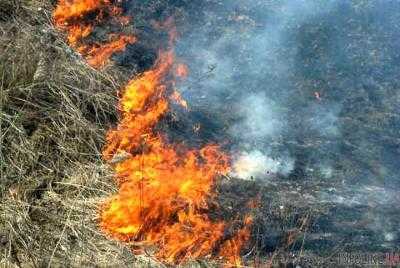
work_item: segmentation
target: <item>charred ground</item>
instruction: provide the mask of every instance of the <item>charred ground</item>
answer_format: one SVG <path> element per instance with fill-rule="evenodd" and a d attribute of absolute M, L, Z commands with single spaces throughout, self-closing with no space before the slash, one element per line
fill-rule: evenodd
<path fill-rule="evenodd" d="M 342 6 L 288 29 L 289 36 L 277 54 L 294 56 L 295 68 L 289 81 L 269 73 L 263 73 L 271 85 L 269 97 L 280 101 L 279 91 L 285 85 L 286 95 L 294 96 L 282 102 L 287 107 L 287 128 L 279 138 L 269 137 L 258 144 L 273 144 L 271 153 L 278 155 L 283 148 L 295 156 L 295 167 L 289 176 L 272 175 L 265 179 L 249 181 L 224 178 L 218 186 L 223 211 L 216 211 L 214 218 L 236 215 L 248 196 L 259 196 L 261 205 L 254 211 L 256 218 L 253 233 L 253 243 L 246 251 L 249 259 L 271 252 L 300 250 L 312 255 L 327 256 L 337 251 L 389 252 L 399 250 L 399 211 L 395 204 L 399 185 L 397 156 L 399 152 L 399 112 L 398 31 L 399 19 L 393 10 L 398 10 L 396 3 L 378 4 L 366 1 Z M 63 41 L 51 24 L 51 13 L 54 3 L 42 1 L 0 1 L 1 144 L 1 205 L 0 234 L 1 264 L 19 266 L 137 265 L 151 266 L 155 264 L 133 256 L 129 248 L 106 239 L 97 229 L 96 213 L 98 202 L 115 190 L 109 169 L 103 164 L 100 154 L 105 133 L 117 121 L 116 92 L 131 74 L 145 70 L 154 63 L 159 43 L 166 38 L 149 25 L 148 21 L 164 19 L 174 14 L 183 36 L 211 20 L 205 43 L 218 40 L 220 35 L 242 25 L 240 33 L 245 35 L 250 23 L 238 24 L 234 19 L 227 24 L 225 14 L 245 14 L 256 21 L 264 18 L 245 7 L 227 10 L 219 1 L 206 1 L 201 5 L 188 1 L 163 1 L 129 2 L 127 10 L 134 16 L 136 34 L 140 36 L 139 42 L 128 47 L 126 53 L 113 56 L 115 64 L 100 72 L 91 69 Z M 199 72 L 192 82 L 186 97 L 194 103 L 190 115 L 170 114 L 160 127 L 169 127 L 172 140 L 190 137 L 194 146 L 208 141 L 241 140 L 237 136 L 229 137 L 228 127 L 240 119 L 231 115 L 229 109 L 218 104 L 210 109 L 206 104 L 211 98 L 191 95 L 190 88 L 207 88 L 203 81 L 213 80 L 213 69 L 210 65 L 210 75 Z M 318 115 L 326 112 L 322 106 L 340 105 L 334 124 L 339 127 L 340 136 L 318 131 L 313 121 L 319 122 Z M 244 93 L 234 90 L 227 100 L 226 92 L 218 92 L 220 102 L 236 103 Z M 195 135 L 186 122 L 199 123 L 209 126 Z M 332 166 L 335 174 L 328 178 L 319 165 L 322 161 Z M 322 103 L 315 105 L 314 91 L 321 92 Z M 370 23 L 374 12 L 385 19 Z M 191 56 L 191 48 L 181 50 L 183 58 Z M 237 48 L 227 46 L 221 52 L 238 52 Z M 277 12 L 279 5 L 270 4 L 269 10 Z M 245 74 L 237 73 L 236 79 L 243 82 Z M 239 84 L 247 93 L 257 91 Z M 241 66 L 253 63 L 242 61 Z M 340 37 L 341 43 L 333 42 Z"/>

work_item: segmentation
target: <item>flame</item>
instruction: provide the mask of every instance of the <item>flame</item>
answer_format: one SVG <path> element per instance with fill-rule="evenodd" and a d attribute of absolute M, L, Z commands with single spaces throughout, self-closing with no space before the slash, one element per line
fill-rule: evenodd
<path fill-rule="evenodd" d="M 136 241 L 145 246 L 157 246 L 155 255 L 165 263 L 178 264 L 192 259 L 208 257 L 218 251 L 229 263 L 240 264 L 240 247 L 248 240 L 250 220 L 246 220 L 244 228 L 238 231 L 237 235 L 228 240 L 223 237 L 228 224 L 222 221 L 212 221 L 208 215 L 209 209 L 207 201 L 213 198 L 213 186 L 219 174 L 226 174 L 230 171 L 229 156 L 222 152 L 217 145 L 209 144 L 198 150 L 188 148 L 181 144 L 169 144 L 161 134 L 154 131 L 154 127 L 169 108 L 167 98 L 175 95 L 176 91 L 169 92 L 167 79 L 173 66 L 174 58 L 173 52 L 169 51 L 161 53 L 155 67 L 137 78 L 130 81 L 126 87 L 120 102 L 122 118 L 117 128 L 108 133 L 106 146 L 103 153 L 105 159 L 111 160 L 121 152 L 125 152 L 125 158 L 114 165 L 119 189 L 118 194 L 114 196 L 105 204 L 101 213 L 101 228 L 112 237 L 125 241 Z"/>
<path fill-rule="evenodd" d="M 136 38 L 132 36 L 124 35 L 109 35 L 110 39 L 109 43 L 100 44 L 96 44 L 90 47 L 84 49 L 80 49 L 80 51 L 84 51 L 88 62 L 91 66 L 95 67 L 99 67 L 104 66 L 113 53 L 124 50 L 127 44 L 131 44 L 135 42 Z"/>
<path fill-rule="evenodd" d="M 240 256 L 241 250 L 244 245 L 250 238 L 250 228 L 253 222 L 253 218 L 250 216 L 246 216 L 245 220 L 244 221 L 244 228 L 239 229 L 238 231 L 232 239 L 226 240 L 221 249 L 222 256 L 226 258 L 227 262 L 232 265 L 239 266 L 241 266 L 242 262 Z"/>
<path fill-rule="evenodd" d="M 91 35 L 98 24 L 109 23 L 126 25 L 131 21 L 130 17 L 122 15 L 123 11 L 122 8 L 116 5 L 117 1 L 103 0 L 59 0 L 55 10 L 53 14 L 53 18 L 55 26 L 66 33 L 69 45 L 78 51 L 88 62 L 92 66 L 96 68 L 103 67 L 114 53 L 124 51 L 127 45 L 136 42 L 136 38 L 132 35 L 120 34 L 109 34 L 108 37 L 109 40 L 103 43 L 95 43 L 85 42 L 85 39 Z"/>
<path fill-rule="evenodd" d="M 114 169 L 116 182 L 119 188 L 118 193 L 108 199 L 100 209 L 100 228 L 111 237 L 123 241 L 130 242 L 135 245 L 135 254 L 149 249 L 160 261 L 170 264 L 177 264 L 196 259 L 221 257 L 230 265 L 240 265 L 240 250 L 250 237 L 251 216 L 246 216 L 243 227 L 228 235 L 234 223 L 221 220 L 215 220 L 210 217 L 211 210 L 209 204 L 216 206 L 214 185 L 219 176 L 230 172 L 230 157 L 215 144 L 208 144 L 200 148 L 190 148 L 183 144 L 169 142 L 166 136 L 156 130 L 156 125 L 170 110 L 170 100 L 187 108 L 187 103 L 174 88 L 175 84 L 174 78 L 185 78 L 189 73 L 186 65 L 175 63 L 173 49 L 159 52 L 158 59 L 153 68 L 136 77 L 127 83 L 119 103 L 121 118 L 116 128 L 107 133 L 103 156 Z M 117 5 L 122 1 L 100 0 L 59 0 L 53 16 L 55 26 L 66 33 L 69 45 L 83 55 L 89 64 L 97 68 L 106 65 L 113 53 L 124 50 L 128 44 L 136 43 L 136 38 L 131 35 L 116 33 L 108 34 L 109 40 L 103 43 L 91 43 L 87 40 L 99 24 L 109 23 L 127 25 L 131 19 L 123 14 L 123 9 Z M 163 30 L 167 29 L 169 34 L 169 44 L 171 48 L 178 35 L 173 19 L 169 18 L 163 23 L 155 23 L 155 27 Z"/>
<path fill-rule="evenodd" d="M 173 100 L 174 101 L 183 107 L 183 108 L 188 109 L 188 105 L 186 101 L 187 100 L 184 100 L 178 91 L 174 90 L 170 97 L 172 101 Z"/>

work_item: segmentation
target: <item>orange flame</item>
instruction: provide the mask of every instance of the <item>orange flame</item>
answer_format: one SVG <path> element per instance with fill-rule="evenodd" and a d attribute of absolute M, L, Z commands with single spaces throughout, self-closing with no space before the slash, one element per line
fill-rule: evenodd
<path fill-rule="evenodd" d="M 100 212 L 100 227 L 105 233 L 118 240 L 136 243 L 140 252 L 145 249 L 152 249 L 155 256 L 165 263 L 176 264 L 196 259 L 222 256 L 230 265 L 239 265 L 241 248 L 250 236 L 251 217 L 247 216 L 244 222 L 244 227 L 227 237 L 226 232 L 234 224 L 220 220 L 212 220 L 209 215 L 210 211 L 209 205 L 215 196 L 214 186 L 219 175 L 230 172 L 230 159 L 216 144 L 209 144 L 199 149 L 189 148 L 183 144 L 169 143 L 165 136 L 155 130 L 156 125 L 169 110 L 169 99 L 187 107 L 187 103 L 174 88 L 174 77 L 185 77 L 188 73 L 187 66 L 175 63 L 173 50 L 160 53 L 154 67 L 128 82 L 119 103 L 121 119 L 116 129 L 110 130 L 107 135 L 103 156 L 115 169 L 115 179 L 119 187 L 118 193 L 107 200 L 103 205 Z M 126 45 L 137 41 L 134 36 L 122 34 L 110 34 L 108 43 L 90 43 L 85 39 L 90 36 L 97 25 L 105 23 L 110 20 L 124 26 L 129 23 L 130 18 L 122 15 L 122 9 L 114 4 L 118 1 L 104 0 L 59 0 L 58 5 L 53 15 L 55 25 L 66 33 L 69 44 L 84 56 L 91 66 L 100 67 L 105 65 L 113 53 L 124 50 Z M 164 23 L 155 26 L 169 31 L 169 46 L 173 44 L 178 35 L 172 17 Z M 95 18 L 93 23 L 89 18 Z"/>
<path fill-rule="evenodd" d="M 233 238 L 224 242 L 221 249 L 221 255 L 226 258 L 227 262 L 232 265 L 239 266 L 241 266 L 241 260 L 240 256 L 241 250 L 244 245 L 250 238 L 250 228 L 253 222 L 253 218 L 251 216 L 247 216 L 244 221 L 244 228 L 238 230 L 238 231 Z"/>
<path fill-rule="evenodd" d="M 118 34 L 109 34 L 109 40 L 103 43 L 95 43 L 85 42 L 85 38 L 89 37 L 92 33 L 96 25 L 108 22 L 113 23 L 117 23 L 124 26 L 130 22 L 130 18 L 122 15 L 123 11 L 122 9 L 109 0 L 59 0 L 56 8 L 53 14 L 53 18 L 55 26 L 66 33 L 68 44 L 82 54 L 87 60 L 90 65 L 96 68 L 103 67 L 114 53 L 124 51 L 127 45 L 136 42 L 136 38 L 132 35 Z M 90 20 L 91 16 L 95 18 L 94 22 Z"/>
<path fill-rule="evenodd" d="M 166 78 L 172 69 L 174 58 L 172 51 L 161 53 L 154 68 L 128 83 L 121 99 L 120 106 L 122 113 L 122 120 L 116 129 L 109 132 L 107 138 L 107 144 L 103 152 L 105 159 L 111 160 L 120 153 L 127 152 L 125 159 L 115 164 L 116 178 L 119 185 L 119 192 L 106 203 L 101 213 L 101 228 L 112 237 L 125 241 L 137 241 L 146 246 L 157 245 L 155 256 L 168 263 L 175 264 L 198 258 L 206 257 L 219 252 L 229 263 L 236 264 L 240 262 L 240 247 L 248 240 L 250 220 L 246 219 L 246 227 L 238 231 L 237 235 L 224 242 L 224 232 L 228 223 L 212 221 L 207 214 L 209 210 L 207 201 L 213 197 L 213 186 L 218 174 L 226 174 L 230 169 L 228 156 L 220 150 L 218 146 L 210 144 L 199 150 L 190 149 L 181 144 L 168 144 L 162 135 L 153 131 L 154 126 L 168 110 L 167 96 L 175 93 L 169 92 Z"/>
<path fill-rule="evenodd" d="M 132 36 L 122 35 L 110 35 L 110 39 L 109 43 L 97 44 L 87 48 L 83 48 L 78 51 L 85 52 L 82 54 L 86 55 L 87 60 L 90 65 L 94 67 L 100 67 L 105 65 L 108 60 L 115 52 L 119 51 L 123 51 L 128 43 L 131 44 L 135 42 L 136 38 Z"/>
<path fill-rule="evenodd" d="M 173 100 L 174 101 L 183 107 L 183 108 L 188 109 L 188 105 L 186 101 L 187 100 L 184 100 L 178 91 L 174 90 L 170 97 L 172 101 Z"/>

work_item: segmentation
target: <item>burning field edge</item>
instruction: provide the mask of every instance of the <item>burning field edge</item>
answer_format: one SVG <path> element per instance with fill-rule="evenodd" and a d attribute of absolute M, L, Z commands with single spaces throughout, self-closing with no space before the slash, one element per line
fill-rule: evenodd
<path fill-rule="evenodd" d="M 169 34 L 166 42 L 167 46 L 160 45 L 158 55 L 153 67 L 133 77 L 121 91 L 118 107 L 120 118 L 117 126 L 108 131 L 102 157 L 109 162 L 115 171 L 115 180 L 118 186 L 118 192 L 102 205 L 100 211 L 100 228 L 112 238 L 125 242 L 134 243 L 133 249 L 136 254 L 143 254 L 152 247 L 151 252 L 160 262 L 171 265 L 184 264 L 192 260 L 206 259 L 218 259 L 227 265 L 240 266 L 242 249 L 249 239 L 253 216 L 246 214 L 235 216 L 236 220 L 222 218 L 212 220 L 209 215 L 214 210 L 218 210 L 218 204 L 213 201 L 216 195 L 214 186 L 219 177 L 228 173 L 230 169 L 229 155 L 222 151 L 219 145 L 210 143 L 197 147 L 191 147 L 181 142 L 176 142 L 166 137 L 165 130 L 157 127 L 167 115 L 173 111 L 173 102 L 188 110 L 187 102 L 181 98 L 175 87 L 175 81 L 183 79 L 187 71 L 176 59 L 173 48 L 178 35 L 173 16 L 166 18 L 156 18 L 151 27 L 157 32 L 163 31 Z M 69 2 L 60 0 L 53 14 L 53 20 L 57 29 L 65 33 L 69 45 L 82 55 L 90 66 L 100 69 L 110 62 L 110 56 L 118 52 L 124 52 L 127 45 L 136 42 L 136 34 L 122 34 L 122 29 L 117 29 L 133 23 L 130 16 L 124 15 L 120 2 L 106 1 L 102 2 L 82 1 Z M 114 32 L 107 34 L 107 41 L 87 40 L 98 24 L 111 26 Z"/>
<path fill-rule="evenodd" d="M 107 196 L 116 191 L 111 173 L 101 160 L 101 149 L 104 142 L 105 132 L 116 119 L 116 91 L 125 81 L 123 71 L 105 69 L 101 72 L 93 70 L 84 63 L 78 54 L 72 51 L 54 29 L 51 21 L 52 3 L 48 1 L 18 1 L 0 0 L 0 13 L 1 136 L 0 229 L 0 267 L 39 267 L 46 266 L 77 267 L 98 265 L 103 266 L 134 266 L 153 267 L 159 265 L 150 257 L 134 257 L 127 246 L 108 239 L 98 230 L 96 216 L 99 203 Z"/>
<path fill-rule="evenodd" d="M 127 70 L 106 67 L 99 71 L 88 66 L 79 55 L 69 48 L 52 24 L 53 3 L 44 1 L 15 1 L 1 0 L 0 5 L 0 34 L 1 112 L 1 165 L 0 242 L 1 256 L 0 265 L 14 267 L 69 266 L 132 266 L 154 267 L 163 266 L 150 255 L 133 255 L 129 244 L 118 243 L 105 236 L 98 228 L 98 206 L 111 194 L 116 192 L 111 172 L 101 159 L 101 152 L 106 131 L 117 121 L 117 99 L 114 93 L 126 82 Z M 213 262 L 197 261 L 186 265 L 192 267 L 214 266 Z M 255 194 L 257 187 L 238 184 L 231 192 L 240 191 L 240 187 L 250 187 Z M 229 196 L 219 202 L 226 203 L 225 216 L 229 213 Z"/>
<path fill-rule="evenodd" d="M 107 132 L 115 127 L 121 116 L 117 111 L 120 89 L 129 83 L 129 79 L 144 71 L 137 66 L 127 68 L 109 65 L 104 59 L 111 57 L 110 50 L 99 54 L 98 46 L 88 47 L 67 44 L 64 34 L 54 28 L 53 13 L 57 1 L 21 0 L 0 0 L 0 115 L 1 145 L 0 160 L 1 170 L 0 193 L 0 267 L 110 267 L 165 267 L 151 252 L 143 251 L 134 255 L 131 249 L 138 245 L 131 241 L 117 242 L 98 229 L 101 218 L 98 206 L 119 192 L 113 177 L 115 172 L 104 161 L 102 156 Z M 324 190 L 335 186 L 325 182 L 288 183 L 280 178 L 272 178 L 267 185 L 255 180 L 239 180 L 223 175 L 216 186 L 218 209 L 213 209 L 209 216 L 213 220 L 228 220 L 238 214 L 246 215 L 249 198 L 263 205 L 252 207 L 253 224 L 250 232 L 251 244 L 241 252 L 245 264 L 251 267 L 266 262 L 265 257 L 293 251 L 310 259 L 318 257 L 324 267 L 325 257 L 344 250 L 365 252 L 381 251 L 379 237 L 353 222 L 353 218 L 371 211 L 369 207 L 362 204 L 351 209 L 343 205 L 333 207 L 328 203 L 319 203 L 317 198 Z M 136 37 L 130 36 L 129 26 L 120 43 L 115 43 L 116 36 L 112 34 L 108 48 L 120 51 L 126 46 L 137 41 Z M 188 262 L 184 267 L 219 267 L 218 259 L 192 261 Z M 376 207 L 377 215 L 399 214 L 399 209 L 391 207 Z M 117 10 L 105 10 L 119 17 L 118 23 L 127 23 L 127 19 Z M 87 64 L 83 56 L 94 66 L 102 66 L 101 70 L 97 70 Z M 147 24 L 139 17 L 134 22 L 139 25 Z M 156 57 L 150 53 L 143 53 L 149 60 Z M 241 225 L 233 221 L 232 228 L 240 229 Z M 171 98 L 181 101 L 180 96 L 172 94 Z M 185 74 L 186 70 L 178 68 L 178 73 Z M 72 35 L 69 41 L 76 41 Z"/>

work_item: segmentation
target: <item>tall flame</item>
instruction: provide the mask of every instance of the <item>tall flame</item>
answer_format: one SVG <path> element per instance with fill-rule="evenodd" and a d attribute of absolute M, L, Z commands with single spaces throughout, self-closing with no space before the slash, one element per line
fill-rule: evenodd
<path fill-rule="evenodd" d="M 161 53 L 154 68 L 128 83 L 120 102 L 122 118 L 117 128 L 108 133 L 106 146 L 104 150 L 104 159 L 112 160 L 116 155 L 124 153 L 129 156 L 114 165 L 119 189 L 118 194 L 110 199 L 103 209 L 101 216 L 101 228 L 115 238 L 125 241 L 140 241 L 144 246 L 157 245 L 156 256 L 168 263 L 178 263 L 214 254 L 218 251 L 231 262 L 238 263 L 241 244 L 247 240 L 248 229 L 239 230 L 239 235 L 230 240 L 223 237 L 227 224 L 221 221 L 213 222 L 208 215 L 208 200 L 213 197 L 212 189 L 218 174 L 226 174 L 229 170 L 229 157 L 219 149 L 217 145 L 210 144 L 198 150 L 188 148 L 182 144 L 171 144 L 159 133 L 154 132 L 153 128 L 168 109 L 167 97 L 176 93 L 169 90 L 167 77 L 171 74 L 174 58 L 173 52 L 169 51 Z"/>
<path fill-rule="evenodd" d="M 176 264 L 200 258 L 222 257 L 228 264 L 239 265 L 241 248 L 249 238 L 252 218 L 247 215 L 244 221 L 244 227 L 232 233 L 233 222 L 210 219 L 211 210 L 209 204 L 216 204 L 214 186 L 219 175 L 226 174 L 230 171 L 230 157 L 215 144 L 209 144 L 199 149 L 189 148 L 185 144 L 169 142 L 167 137 L 156 130 L 156 124 L 169 112 L 171 100 L 187 108 L 187 103 L 174 88 L 175 79 L 183 79 L 189 73 L 186 66 L 175 62 L 173 49 L 161 52 L 153 68 L 128 82 L 119 103 L 121 118 L 118 126 L 107 134 L 103 156 L 115 169 L 115 178 L 119 188 L 118 193 L 107 200 L 102 206 L 100 213 L 100 226 L 103 231 L 113 238 L 135 244 L 139 252 L 150 248 L 158 259 L 169 264 Z M 69 44 L 82 54 L 93 67 L 102 67 L 114 52 L 123 50 L 127 44 L 135 42 L 135 37 L 118 34 L 111 34 L 109 43 L 87 45 L 82 40 L 91 34 L 94 27 L 109 17 L 123 24 L 129 22 L 129 18 L 122 16 L 122 9 L 115 6 L 111 0 L 60 0 L 54 14 L 55 25 L 66 31 Z M 172 20 L 168 19 L 165 23 L 155 25 L 160 29 L 169 29 L 170 47 L 178 36 Z M 91 16 L 96 18 L 93 24 L 87 18 Z"/>
<path fill-rule="evenodd" d="M 123 9 L 116 4 L 121 1 L 101 0 L 59 0 L 53 15 L 54 25 L 66 33 L 68 44 L 82 54 L 87 60 L 90 65 L 97 68 L 104 66 L 112 55 L 113 53 L 125 50 L 127 45 L 136 42 L 135 36 L 124 34 L 109 34 L 106 42 L 102 43 L 85 41 L 85 38 L 89 37 L 94 30 L 95 26 L 108 22 L 109 23 L 118 24 L 122 26 L 130 22 L 131 18 L 123 15 Z"/>

